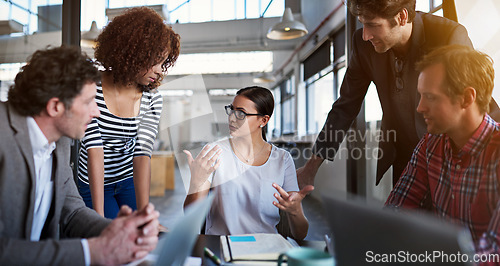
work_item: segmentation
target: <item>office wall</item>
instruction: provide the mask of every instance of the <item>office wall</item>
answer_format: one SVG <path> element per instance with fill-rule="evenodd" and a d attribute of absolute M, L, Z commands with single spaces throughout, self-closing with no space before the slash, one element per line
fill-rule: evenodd
<path fill-rule="evenodd" d="M 467 30 L 475 48 L 490 55 L 494 62 L 495 72 L 500 74 L 500 49 L 498 44 L 500 43 L 500 1 L 494 0 L 478 0 L 474 1 L 462 0 L 455 0 L 456 7 L 457 11 L 458 21 L 465 26 Z M 493 91 L 493 96 L 497 103 L 500 101 L 500 75 L 498 74 L 495 77 L 495 88 Z"/>

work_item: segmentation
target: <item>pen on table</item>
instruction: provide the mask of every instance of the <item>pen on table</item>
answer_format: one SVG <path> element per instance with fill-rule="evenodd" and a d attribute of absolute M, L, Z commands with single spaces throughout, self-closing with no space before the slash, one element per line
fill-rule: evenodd
<path fill-rule="evenodd" d="M 333 255 L 334 249 L 333 251 L 332 247 L 331 243 L 332 245 L 331 239 L 326 233 L 324 236 L 324 239 L 326 246 L 325 248 L 328 253 L 333 256 L 334 254 Z"/>
<path fill-rule="evenodd" d="M 205 255 L 209 257 L 212 260 L 218 265 L 221 265 L 221 261 L 211 250 L 206 247 L 204 247 L 204 251 Z"/>

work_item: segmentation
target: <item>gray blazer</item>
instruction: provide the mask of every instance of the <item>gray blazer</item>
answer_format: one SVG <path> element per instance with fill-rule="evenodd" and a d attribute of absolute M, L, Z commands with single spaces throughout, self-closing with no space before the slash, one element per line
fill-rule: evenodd
<path fill-rule="evenodd" d="M 0 103 L 0 265 L 84 265 L 84 256 L 80 238 L 96 237 L 111 221 L 104 219 L 94 211 L 86 207 L 76 188 L 69 162 L 70 139 L 63 137 L 56 144 L 56 148 L 54 152 L 54 168 L 53 177 L 55 186 L 52 205 L 39 242 L 31 242 L 30 238 L 35 200 L 35 185 L 34 162 L 27 124 L 26 117 L 20 115 L 7 103 Z"/>

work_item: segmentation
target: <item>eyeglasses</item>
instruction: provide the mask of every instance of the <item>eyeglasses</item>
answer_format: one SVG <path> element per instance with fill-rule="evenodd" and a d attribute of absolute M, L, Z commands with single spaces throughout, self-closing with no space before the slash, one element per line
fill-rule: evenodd
<path fill-rule="evenodd" d="M 225 108 L 226 114 L 229 116 L 234 113 L 235 117 L 239 120 L 243 120 L 246 119 L 246 116 L 265 116 L 262 114 L 249 114 L 243 111 L 239 110 L 234 110 L 234 107 L 231 105 L 226 105 Z"/>
<path fill-rule="evenodd" d="M 404 81 L 402 77 L 402 72 L 404 64 L 404 61 L 400 58 L 396 58 L 395 61 L 395 67 L 396 77 L 395 81 L 396 85 L 396 91 L 399 92 L 404 88 Z"/>

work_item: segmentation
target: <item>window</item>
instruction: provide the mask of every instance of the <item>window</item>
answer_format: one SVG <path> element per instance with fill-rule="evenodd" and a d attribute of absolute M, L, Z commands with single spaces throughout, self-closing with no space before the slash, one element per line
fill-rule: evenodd
<path fill-rule="evenodd" d="M 303 77 L 311 76 L 305 81 L 306 93 L 305 101 L 306 107 L 306 134 L 317 134 L 322 128 L 333 103 L 339 96 L 339 91 L 345 72 L 345 26 L 332 34 L 330 39 L 320 46 L 317 52 L 321 53 L 321 56 L 314 55 L 316 52 L 312 54 L 311 59 L 316 58 L 322 58 L 318 60 L 328 59 L 328 61 L 322 61 L 322 69 L 317 69 L 317 65 L 308 67 L 309 71 L 303 71 L 308 74 Z M 304 66 L 306 69 L 308 60 L 306 58 Z M 315 67 L 314 71 L 310 71 Z"/>
<path fill-rule="evenodd" d="M 11 5 L 4 1 L 0 1 L 0 20 L 6 20 L 12 18 L 9 16 L 9 12 Z"/>
<path fill-rule="evenodd" d="M 281 92 L 281 97 L 282 119 L 282 135 L 293 134 L 295 131 L 295 119 L 296 113 L 295 98 L 295 88 L 294 86 L 295 82 L 295 78 L 293 75 L 279 85 Z"/>
<path fill-rule="evenodd" d="M 197 0 L 186 1 L 186 0 L 172 0 L 166 1 L 170 14 L 169 23 L 187 23 L 213 21 L 254 18 L 258 18 L 262 16 L 267 17 L 277 17 L 282 16 L 284 8 L 284 0 L 273 1 L 261 0 L 254 1 L 240 0 L 219 0 L 215 1 Z M 121 0 L 116 0 L 113 2 L 121 2 Z M 160 2 L 165 3 L 165 1 Z"/>
<path fill-rule="evenodd" d="M 296 91 L 294 86 L 295 82 L 295 77 L 292 75 L 288 75 L 286 79 L 273 89 L 271 90 L 273 94 L 275 102 L 275 108 L 271 119 L 268 125 L 268 134 L 274 138 L 284 135 L 294 134 L 296 129 Z"/>
<path fill-rule="evenodd" d="M 334 87 L 333 80 L 334 74 L 332 70 L 329 73 L 321 77 L 310 84 L 306 85 L 307 113 L 308 113 L 307 126 L 307 130 L 306 128 L 308 134 L 314 134 L 320 131 L 322 127 L 331 108 L 332 104 L 334 100 Z"/>
<path fill-rule="evenodd" d="M 269 130 L 268 134 L 273 137 L 273 138 L 278 137 L 281 135 L 281 90 L 279 86 L 272 90 L 275 102 L 275 107 L 273 117 L 272 117 L 270 122 L 269 123 L 268 130 Z"/>
<path fill-rule="evenodd" d="M 443 12 L 442 5 L 443 1 L 441 0 L 428 0 L 424 1 L 416 1 L 416 9 L 417 11 L 428 12 L 435 14 L 433 15 L 443 16 Z"/>
<path fill-rule="evenodd" d="M 203 74 L 230 73 L 245 73 L 260 72 L 273 63 L 273 53 L 269 51 L 253 51 L 251 52 L 236 52 L 214 53 L 181 54 L 176 62 L 175 66 L 167 73 L 170 75 Z"/>
<path fill-rule="evenodd" d="M 303 83 L 299 83 L 297 89 L 296 98 L 297 96 L 296 105 L 297 118 L 296 120 L 297 124 L 296 125 L 296 136 L 303 136 L 307 135 L 307 106 L 306 101 L 307 101 L 305 84 Z"/>
<path fill-rule="evenodd" d="M 13 36 L 19 35 L 30 34 L 40 30 L 38 29 L 40 23 L 49 23 L 58 30 L 61 31 L 61 12 L 60 7 L 62 4 L 62 0 L 54 1 L 56 0 L 15 0 L 11 1 L 0 1 L 0 20 L 14 20 L 24 26 L 24 32 L 18 33 L 13 33 Z M 40 8 L 51 8 L 53 12 L 50 17 L 40 12 Z"/>

